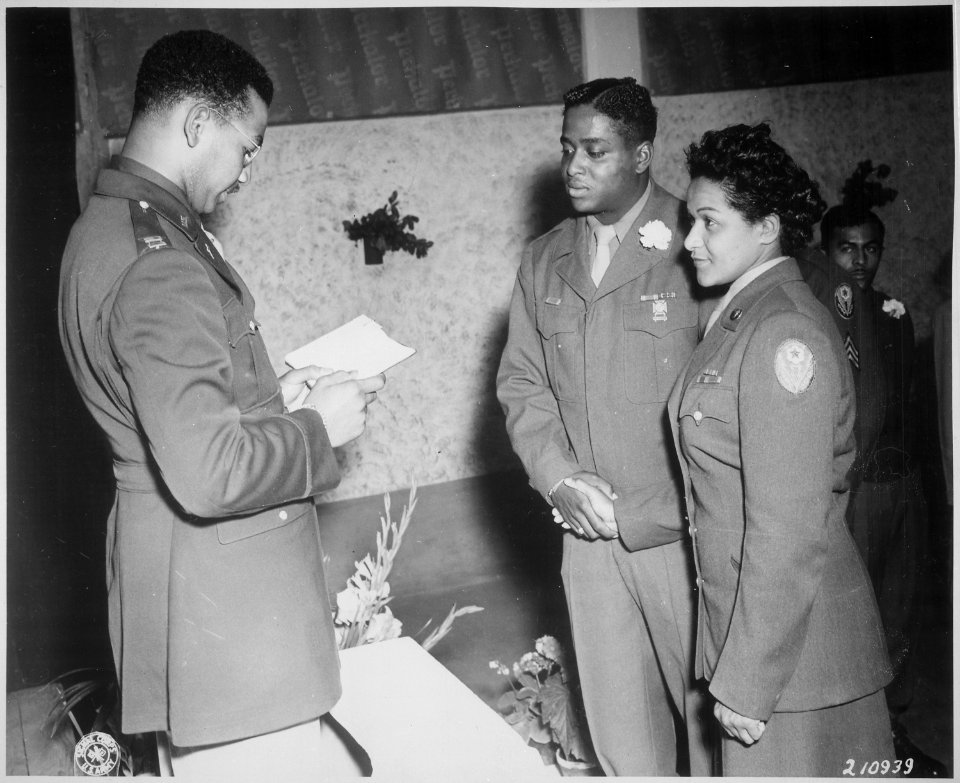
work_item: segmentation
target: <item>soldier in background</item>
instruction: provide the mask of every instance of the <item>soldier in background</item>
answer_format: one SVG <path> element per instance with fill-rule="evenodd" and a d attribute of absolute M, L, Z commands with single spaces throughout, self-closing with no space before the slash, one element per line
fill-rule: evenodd
<path fill-rule="evenodd" d="M 885 225 L 863 200 L 850 199 L 826 212 L 821 222 L 821 251 L 811 253 L 801 267 L 809 286 L 830 311 L 838 327 L 854 376 L 857 399 L 857 458 L 851 471 L 852 491 L 847 520 L 874 585 L 895 677 L 886 690 L 898 758 L 914 758 L 914 773 L 932 776 L 945 775 L 945 768 L 913 745 L 899 719 L 909 706 L 915 692 L 915 673 L 909 662 L 917 647 L 921 604 L 920 572 L 926 551 L 928 516 L 913 439 L 915 424 L 911 419 L 911 383 L 914 373 L 914 331 L 912 319 L 901 302 L 872 287 L 882 259 Z"/>

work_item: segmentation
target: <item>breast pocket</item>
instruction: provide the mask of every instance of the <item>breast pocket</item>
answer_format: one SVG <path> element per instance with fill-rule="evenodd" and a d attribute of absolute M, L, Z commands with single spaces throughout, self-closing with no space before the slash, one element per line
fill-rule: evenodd
<path fill-rule="evenodd" d="M 279 386 L 259 330 L 260 326 L 250 311 L 248 313 L 237 299 L 232 299 L 223 306 L 234 379 L 234 388 L 237 404 L 241 412 L 246 412 L 267 402 L 279 393 Z"/>
<path fill-rule="evenodd" d="M 723 445 L 728 444 L 738 448 L 738 439 L 733 432 L 720 433 L 718 428 L 729 429 L 728 425 L 735 424 L 737 417 L 737 404 L 733 387 L 714 384 L 695 383 L 687 387 L 681 400 L 678 415 L 681 439 L 685 449 L 693 448 L 713 454 Z"/>
<path fill-rule="evenodd" d="M 580 402 L 584 398 L 584 363 L 583 332 L 584 312 L 576 308 L 553 305 L 545 305 L 538 313 L 538 321 L 537 326 L 543 346 L 548 377 L 555 395 L 559 400 Z"/>
<path fill-rule="evenodd" d="M 677 302 L 673 300 L 663 300 L 667 309 L 655 309 L 658 303 L 651 301 L 623 306 L 624 348 L 623 359 L 624 365 L 625 393 L 628 400 L 640 404 L 666 401 L 678 376 L 697 344 L 697 306 L 695 302 Z"/>

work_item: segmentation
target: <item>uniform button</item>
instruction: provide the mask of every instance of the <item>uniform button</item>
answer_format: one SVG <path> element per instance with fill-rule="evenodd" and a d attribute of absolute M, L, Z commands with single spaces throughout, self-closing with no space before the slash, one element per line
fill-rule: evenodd
<path fill-rule="evenodd" d="M 694 412 L 693 417 L 696 424 L 699 425 L 703 418 L 702 411 L 698 410 Z"/>
<path fill-rule="evenodd" d="M 698 529 L 694 526 L 693 525 L 690 529 L 691 534 L 696 534 L 698 531 Z"/>
<path fill-rule="evenodd" d="M 140 201 L 139 202 L 139 206 L 143 209 L 147 209 L 149 206 L 148 202 L 142 200 Z"/>
<path fill-rule="evenodd" d="M 249 323 L 249 327 L 251 331 L 256 331 L 256 325 L 255 321 L 251 320 Z"/>
<path fill-rule="evenodd" d="M 702 587 L 703 583 L 703 579 L 701 577 L 697 577 L 696 579 L 696 583 L 698 587 Z"/>
<path fill-rule="evenodd" d="M 288 512 L 285 510 L 280 510 L 278 515 L 280 519 L 284 521 L 287 520 L 288 516 Z"/>

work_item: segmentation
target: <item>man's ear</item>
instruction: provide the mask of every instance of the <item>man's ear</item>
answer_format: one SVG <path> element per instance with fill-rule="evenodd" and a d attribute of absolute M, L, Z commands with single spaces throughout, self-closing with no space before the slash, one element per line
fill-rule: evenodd
<path fill-rule="evenodd" d="M 184 120 L 184 134 L 188 145 L 192 148 L 197 146 L 200 142 L 204 133 L 208 131 L 210 125 L 211 115 L 210 109 L 202 104 L 196 104 L 188 110 Z"/>
<path fill-rule="evenodd" d="M 653 147 L 650 141 L 645 141 L 636 146 L 634 153 L 634 158 L 635 172 L 639 174 L 648 170 L 652 162 L 653 156 Z"/>
<path fill-rule="evenodd" d="M 763 244 L 771 244 L 780 238 L 780 219 L 778 214 L 771 214 L 763 218 L 757 223 L 760 233 L 760 242 Z"/>

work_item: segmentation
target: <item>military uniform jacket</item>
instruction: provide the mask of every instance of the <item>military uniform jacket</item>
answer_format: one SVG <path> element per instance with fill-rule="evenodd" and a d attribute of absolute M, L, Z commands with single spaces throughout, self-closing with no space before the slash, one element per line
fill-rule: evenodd
<path fill-rule="evenodd" d="M 699 586 L 696 674 L 709 680 L 712 696 L 742 715 L 766 721 L 774 711 L 806 711 L 843 703 L 875 692 L 891 679 L 885 644 L 873 590 L 844 518 L 848 497 L 848 472 L 854 457 L 855 398 L 852 379 L 839 337 L 829 315 L 803 282 L 795 261 L 788 259 L 751 281 L 731 302 L 694 352 L 668 403 L 669 416 L 681 462 Z"/>
<path fill-rule="evenodd" d="M 665 455 L 672 454 L 664 407 L 672 385 L 698 340 L 698 308 L 690 266 L 684 260 L 681 202 L 653 182 L 651 196 L 612 259 L 598 289 L 591 280 L 588 246 L 591 233 L 585 218 L 568 219 L 530 244 L 522 257 L 510 308 L 509 331 L 498 374 L 498 397 L 505 411 L 509 435 L 534 487 L 544 495 L 560 480 L 580 470 L 595 471 L 612 483 L 619 496 L 614 509 L 624 544 L 632 550 L 669 543 L 684 538 L 678 466 Z M 672 232 L 667 250 L 641 244 L 640 229 L 658 219 Z"/>
<path fill-rule="evenodd" d="M 857 399 L 857 434 L 858 455 L 853 468 L 852 480 L 889 481 L 891 476 L 906 475 L 910 466 L 903 463 L 912 451 L 904 433 L 910 429 L 905 421 L 913 375 L 914 329 L 910 313 L 891 307 L 888 313 L 883 306 L 891 297 L 870 287 L 863 291 L 839 266 L 831 263 L 820 251 L 811 251 L 807 260 L 800 264 L 801 272 L 814 294 L 830 312 L 839 330 L 853 375 Z"/>
<path fill-rule="evenodd" d="M 156 172 L 122 157 L 101 173 L 92 199 L 70 234 L 61 270 L 60 329 L 67 360 L 81 394 L 112 447 L 117 493 L 107 525 L 107 572 L 110 632 L 122 695 L 122 730 L 127 733 L 169 729 L 175 744 L 187 746 L 233 740 L 290 726 L 327 712 L 340 695 L 339 669 L 313 497 L 340 481 L 336 458 L 321 421 L 313 410 L 286 413 L 279 385 L 260 334 L 253 299 L 242 280 L 211 244 L 181 191 Z"/>

